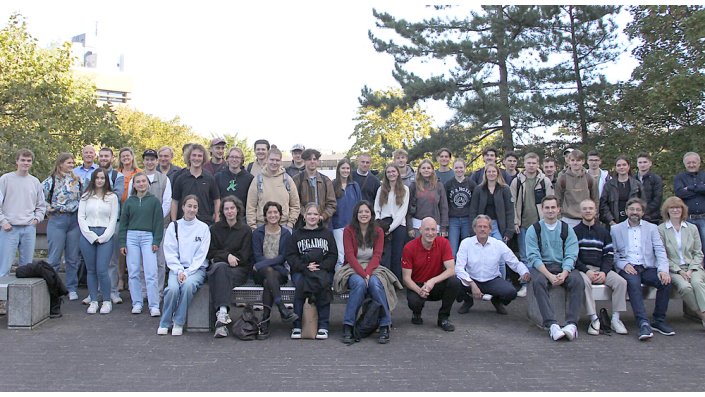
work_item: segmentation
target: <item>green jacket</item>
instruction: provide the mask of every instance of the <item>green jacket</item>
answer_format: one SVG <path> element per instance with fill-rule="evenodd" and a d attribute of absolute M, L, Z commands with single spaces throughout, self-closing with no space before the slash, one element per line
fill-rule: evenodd
<path fill-rule="evenodd" d="M 153 237 L 152 245 L 160 246 L 163 235 L 163 220 L 161 204 L 158 198 L 148 192 L 141 199 L 135 195 L 130 196 L 123 205 L 120 219 L 119 242 L 121 248 L 126 246 L 126 238 L 128 230 L 146 231 L 152 233 Z"/>

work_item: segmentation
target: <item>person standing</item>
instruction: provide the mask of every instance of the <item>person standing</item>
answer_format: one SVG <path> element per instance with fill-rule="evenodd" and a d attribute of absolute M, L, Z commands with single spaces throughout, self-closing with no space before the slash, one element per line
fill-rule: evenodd
<path fill-rule="evenodd" d="M 250 186 L 247 197 L 246 212 L 247 223 L 253 230 L 266 223 L 263 213 L 264 204 L 270 201 L 278 203 L 282 206 L 281 226 L 288 228 L 291 232 L 298 219 L 300 210 L 300 203 L 297 188 L 292 179 L 281 166 L 282 153 L 277 147 L 272 147 L 267 155 L 267 167 L 255 177 Z"/>
<path fill-rule="evenodd" d="M 176 180 L 172 191 L 171 214 L 171 220 L 181 219 L 183 205 L 180 201 L 185 197 L 194 194 L 198 199 L 198 219 L 209 225 L 218 222 L 220 214 L 220 193 L 213 176 L 203 170 L 203 164 L 208 161 L 208 156 L 204 147 L 199 144 L 195 144 L 190 147 L 188 166 Z"/>
<path fill-rule="evenodd" d="M 401 261 L 402 255 L 407 236 L 406 227 L 406 217 L 409 201 L 409 188 L 401 181 L 399 168 L 393 163 L 389 163 L 384 169 L 384 173 L 382 183 L 376 195 L 374 205 L 375 217 L 382 226 L 385 236 L 385 245 L 381 264 L 391 270 L 399 280 L 402 276 Z"/>
<path fill-rule="evenodd" d="M 226 145 L 226 140 L 221 137 L 216 137 L 211 140 L 210 149 L 210 161 L 205 162 L 203 168 L 207 171 L 213 176 L 222 170 L 227 168 L 227 163 L 224 158 L 225 147 Z"/>
<path fill-rule="evenodd" d="M 637 165 L 638 171 L 635 178 L 641 182 L 643 189 L 643 199 L 647 202 L 647 207 L 643 219 L 657 225 L 661 222 L 661 206 L 663 195 L 663 179 L 657 174 L 651 172 L 652 162 L 651 156 L 645 152 L 640 152 L 637 157 Z"/>
<path fill-rule="evenodd" d="M 353 179 L 351 175 L 351 164 L 349 160 L 345 158 L 339 161 L 336 170 L 336 177 L 332 183 L 336 198 L 336 210 L 331 220 L 331 226 L 338 250 L 338 259 L 335 267 L 336 271 L 345 263 L 345 255 L 343 243 L 343 232 L 345 227 L 349 224 L 354 215 L 353 209 L 361 200 L 361 193 L 359 185 Z"/>
<path fill-rule="evenodd" d="M 159 166 L 156 171 L 166 175 L 170 180 L 173 186 L 176 173 L 180 171 L 182 167 L 175 166 L 172 162 L 174 155 L 174 150 L 169 146 L 163 146 L 157 151 L 158 155 L 159 162 Z"/>
<path fill-rule="evenodd" d="M 328 226 L 331 218 L 336 211 L 337 202 L 331 179 L 318 171 L 318 167 L 320 162 L 321 153 L 314 149 L 309 148 L 303 152 L 302 157 L 305 162 L 305 170 L 293 178 L 299 197 L 300 203 L 307 204 L 312 202 L 317 204 L 323 225 Z M 303 216 L 300 216 L 299 224 L 304 224 Z"/>
<path fill-rule="evenodd" d="M 543 161 L 542 166 L 544 174 L 551 182 L 555 190 L 555 186 L 557 181 L 557 163 L 555 159 L 551 157 L 545 157 Z"/>
<path fill-rule="evenodd" d="M 112 192 L 107 171 L 100 167 L 93 172 L 89 183 L 84 194 L 82 195 L 78 210 L 78 222 L 81 233 L 81 238 L 79 244 L 81 252 L 86 262 L 87 276 L 87 283 L 89 291 L 89 306 L 87 310 L 87 314 L 95 314 L 98 310 L 98 284 L 103 294 L 103 300 L 100 309 L 100 314 L 109 314 L 112 310 L 112 302 L 108 295 L 108 291 L 111 291 L 111 281 L 107 270 L 113 254 L 113 245 L 119 210 L 119 200 L 116 194 Z"/>
<path fill-rule="evenodd" d="M 643 190 L 640 182 L 631 176 L 630 167 L 630 162 L 626 156 L 621 155 L 616 158 L 615 165 L 615 175 L 607 180 L 600 198 L 600 220 L 610 227 L 627 219 L 626 212 L 626 202 L 632 197 L 643 198 Z"/>
<path fill-rule="evenodd" d="M 131 190 L 129 188 L 131 180 L 135 174 L 142 171 L 137 165 L 133 151 L 130 147 L 125 147 L 120 150 L 118 156 L 119 165 L 118 170 L 123 177 L 123 186 L 120 191 L 122 192 L 120 199 L 122 207 L 126 201 Z M 119 291 L 123 290 L 127 282 L 125 278 L 126 274 L 126 258 L 122 255 L 118 255 L 118 281 L 117 290 Z"/>
<path fill-rule="evenodd" d="M 80 229 L 78 223 L 77 213 L 82 189 L 82 180 L 73 173 L 74 164 L 74 156 L 69 153 L 61 153 L 56 160 L 54 168 L 50 176 L 42 182 L 45 198 L 49 204 L 47 213 L 49 217 L 47 228 L 48 252 L 48 262 L 58 274 L 61 264 L 62 256 L 64 256 L 66 281 L 69 300 L 78 300 L 77 290 L 78 284 L 79 249 Z"/>
<path fill-rule="evenodd" d="M 447 237 L 448 221 L 448 206 L 447 197 L 444 185 L 438 181 L 435 175 L 432 162 L 425 158 L 420 164 L 417 170 L 416 178 L 409 188 L 409 209 L 406 216 L 406 223 L 408 236 L 412 239 L 420 235 L 420 227 L 422 219 L 426 217 L 430 217 L 434 219 L 439 227 L 440 236 Z"/>
<path fill-rule="evenodd" d="M 264 139 L 259 139 L 254 142 L 255 161 L 249 163 L 246 168 L 249 173 L 256 177 L 266 168 L 267 164 L 267 157 L 271 147 L 268 141 Z"/>
<path fill-rule="evenodd" d="M 305 170 L 305 162 L 302 158 L 302 154 L 305 149 L 305 146 L 300 144 L 296 144 L 291 148 L 292 162 L 285 170 L 292 178 Z"/>
<path fill-rule="evenodd" d="M 73 171 L 82 180 L 85 185 L 87 185 L 91 178 L 91 174 L 99 167 L 94 161 L 96 157 L 96 153 L 95 148 L 91 145 L 86 145 L 82 150 L 82 164 L 75 167 Z"/>
<path fill-rule="evenodd" d="M 228 152 L 227 159 L 227 166 L 215 175 L 215 180 L 220 192 L 221 197 L 233 195 L 239 199 L 242 203 L 246 203 L 249 188 L 254 178 L 252 175 L 243 168 L 244 154 L 240 148 L 233 148 Z M 244 211 L 238 216 L 245 217 Z"/>
<path fill-rule="evenodd" d="M 599 202 L 597 185 L 592 178 L 583 167 L 584 161 L 584 153 L 579 150 L 570 150 L 566 149 L 569 166 L 559 175 L 557 183 L 554 185 L 555 195 L 558 200 L 562 215 L 562 221 L 567 223 L 571 228 L 577 225 L 581 221 L 580 208 L 580 203 L 586 199 L 591 199 L 595 202 Z"/>
<path fill-rule="evenodd" d="M 9 273 L 17 251 L 19 251 L 19 265 L 24 265 L 32 262 L 34 253 L 36 238 L 36 225 L 44 218 L 47 208 L 43 188 L 38 179 L 29 173 L 33 163 L 34 156 L 33 152 L 27 149 L 22 149 L 16 152 L 16 171 L 3 174 L 0 178 L 0 277 L 5 276 Z"/>
<path fill-rule="evenodd" d="M 440 180 L 443 185 L 454 177 L 454 170 L 450 168 L 452 154 L 449 148 L 440 148 L 436 153 L 436 159 L 439 164 L 439 168 L 435 170 L 436 176 L 438 180 Z"/>
<path fill-rule="evenodd" d="M 674 192 L 677 197 L 682 199 L 688 208 L 689 215 L 687 220 L 697 226 L 700 235 L 701 243 L 705 244 L 705 171 L 700 171 L 701 159 L 698 153 L 694 152 L 687 152 L 683 157 L 683 161 L 686 171 L 677 174 L 674 179 Z M 703 249 L 705 252 L 705 245 Z"/>
<path fill-rule="evenodd" d="M 502 162 L 505 168 L 502 173 L 502 174 L 505 179 L 505 183 L 510 186 L 515 177 L 518 175 L 517 164 L 518 166 L 518 155 L 515 151 L 511 151 L 506 153 Z"/>
<path fill-rule="evenodd" d="M 403 183 L 409 188 L 415 180 L 415 173 L 412 167 L 408 163 L 408 152 L 403 149 L 396 149 L 392 154 L 393 160 L 395 164 L 400 171 L 400 177 Z"/>
<path fill-rule="evenodd" d="M 475 183 L 465 176 L 466 167 L 463 159 L 457 158 L 453 164 L 454 177 L 445 183 L 448 205 L 448 220 L 449 224 L 448 237 L 454 257 L 456 257 L 457 251 L 461 241 L 471 235 L 470 207 L 473 192 L 476 187 Z"/>
<path fill-rule="evenodd" d="M 600 168 L 602 161 L 600 153 L 596 150 L 592 150 L 587 153 L 587 158 L 588 168 L 587 172 L 593 179 L 593 181 L 598 181 L 598 197 L 601 197 L 603 193 L 605 184 L 610 178 L 610 176 L 607 170 L 603 170 Z"/>
<path fill-rule="evenodd" d="M 362 195 L 362 199 L 370 202 L 374 202 L 380 185 L 380 181 L 370 170 L 371 164 L 371 155 L 368 153 L 360 153 L 357 158 L 357 170 L 352 175 L 354 181 L 357 182 L 360 187 Z"/>

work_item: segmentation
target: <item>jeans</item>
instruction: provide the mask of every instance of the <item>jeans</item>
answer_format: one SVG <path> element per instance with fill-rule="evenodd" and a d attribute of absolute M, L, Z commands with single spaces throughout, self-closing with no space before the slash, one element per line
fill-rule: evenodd
<path fill-rule="evenodd" d="M 654 321 L 664 321 L 668 307 L 670 291 L 673 284 L 663 285 L 658 277 L 658 272 L 656 268 L 645 268 L 637 264 L 634 268 L 638 274 L 634 275 L 629 274 L 622 270 L 618 272 L 627 282 L 627 292 L 637 324 L 641 324 L 648 321 L 643 300 L 643 293 L 641 284 L 658 288 L 657 291 L 653 316 Z"/>
<path fill-rule="evenodd" d="M 87 284 L 91 301 L 98 301 L 98 285 L 103 293 L 103 300 L 108 301 L 110 297 L 107 291 L 110 291 L 110 278 L 108 274 L 108 267 L 113 251 L 113 239 L 101 244 L 96 241 L 93 245 L 81 234 L 79 245 L 85 261 L 87 273 Z M 90 227 L 88 228 L 99 236 L 103 234 L 106 228 L 102 227 Z"/>
<path fill-rule="evenodd" d="M 391 232 L 391 239 L 387 235 L 384 246 L 383 255 L 381 259 L 381 265 L 386 267 L 392 271 L 399 280 L 402 280 L 401 261 L 403 248 L 407 241 L 408 236 L 405 226 L 401 225 Z"/>
<path fill-rule="evenodd" d="M 498 227 L 498 223 L 496 220 L 492 220 L 490 236 L 496 238 L 496 239 L 504 242 L 503 237 Z M 499 269 L 501 276 L 502 279 L 506 279 L 506 265 L 504 262 L 500 262 L 499 265 Z"/>
<path fill-rule="evenodd" d="M 469 217 L 450 217 L 449 220 L 448 238 L 450 242 L 453 255 L 455 259 L 459 246 L 460 242 L 464 239 L 470 236 L 470 225 L 471 225 Z"/>
<path fill-rule="evenodd" d="M 118 287 L 119 276 L 118 273 L 118 261 L 121 254 L 119 250 L 118 232 L 119 226 L 119 222 L 116 228 L 116 232 L 111 240 L 113 244 L 113 252 L 108 267 L 108 272 L 111 284 L 110 292 L 112 296 L 119 296 Z"/>
<path fill-rule="evenodd" d="M 553 324 L 557 324 L 555 313 L 550 303 L 549 290 L 552 288 L 565 288 L 568 301 L 565 312 L 565 319 L 567 324 L 573 324 L 577 325 L 584 299 L 584 283 L 579 271 L 574 269 L 568 275 L 565 281 L 559 286 L 553 286 L 544 275 L 538 270 L 534 268 L 530 269 L 534 295 L 542 317 L 544 327 L 548 328 Z"/>
<path fill-rule="evenodd" d="M 368 293 L 372 299 L 382 305 L 384 311 L 384 315 L 380 320 L 380 326 L 386 326 L 391 325 L 391 314 L 383 285 L 377 276 L 371 275 L 368 285 L 363 278 L 357 274 L 353 274 L 348 281 L 348 286 L 350 290 L 348 302 L 344 314 L 343 324 L 346 325 L 354 326 L 358 312 L 365 298 Z"/>
<path fill-rule="evenodd" d="M 143 298 L 140 277 L 141 279 L 141 262 L 143 267 L 147 293 L 148 305 L 150 309 L 159 309 L 159 290 L 157 284 L 158 277 L 156 252 L 152 252 L 153 233 L 148 231 L 128 230 L 126 240 L 127 255 L 126 260 L 128 272 L 130 296 L 133 306 L 143 306 Z"/>
<path fill-rule="evenodd" d="M 188 276 L 182 285 L 178 281 L 178 274 L 170 270 L 169 274 L 168 285 L 164 292 L 163 312 L 160 321 L 159 327 L 164 328 L 169 328 L 172 324 L 183 326 L 186 322 L 188 306 L 198 290 L 204 283 L 206 275 L 206 269 L 201 268 L 194 273 Z"/>
<path fill-rule="evenodd" d="M 49 219 L 47 227 L 48 251 L 48 262 L 58 274 L 63 254 L 65 261 L 65 272 L 66 286 L 69 292 L 76 292 L 78 284 L 78 277 L 77 273 L 80 259 L 79 254 L 79 243 L 81 235 L 76 213 L 65 213 L 61 214 L 52 215 Z"/>
<path fill-rule="evenodd" d="M 36 237 L 36 225 L 13 225 L 10 231 L 5 231 L 0 229 L 0 277 L 9 274 L 17 250 L 19 249 L 19 265 L 25 265 L 31 263 L 33 259 Z"/>
<path fill-rule="evenodd" d="M 344 256 L 344 245 L 343 240 L 344 228 L 340 228 L 338 229 L 333 229 L 333 234 L 336 244 L 338 252 L 338 256 L 337 261 L 335 267 L 335 272 L 345 263 Z"/>
<path fill-rule="evenodd" d="M 692 223 L 697 226 L 699 233 L 701 241 L 703 251 L 705 252 L 705 218 L 701 218 L 697 219 L 690 218 L 689 217 L 688 222 Z"/>

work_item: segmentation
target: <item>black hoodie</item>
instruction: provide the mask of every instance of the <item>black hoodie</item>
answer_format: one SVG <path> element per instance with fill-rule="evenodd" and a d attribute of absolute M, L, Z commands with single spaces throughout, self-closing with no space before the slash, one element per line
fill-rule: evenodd
<path fill-rule="evenodd" d="M 223 262 L 228 263 L 228 255 L 232 254 L 239 260 L 239 267 L 251 268 L 253 264 L 252 245 L 252 232 L 249 226 L 239 220 L 234 226 L 230 227 L 225 219 L 223 219 L 210 227 L 211 239 L 209 250 L 207 255 L 207 259 L 217 262 Z"/>
<path fill-rule="evenodd" d="M 286 252 L 286 258 L 292 273 L 307 271 L 307 267 L 310 262 L 315 262 L 319 264 L 321 270 L 328 272 L 333 272 L 337 259 L 338 254 L 336 242 L 331 231 L 323 226 L 313 229 L 307 229 L 303 227 L 295 230 L 293 234 Z"/>

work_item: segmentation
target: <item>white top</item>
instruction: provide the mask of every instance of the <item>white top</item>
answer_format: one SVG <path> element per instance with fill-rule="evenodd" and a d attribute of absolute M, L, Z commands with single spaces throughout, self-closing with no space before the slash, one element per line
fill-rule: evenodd
<path fill-rule="evenodd" d="M 682 228 L 688 227 L 687 223 L 681 220 L 681 230 L 676 230 L 673 225 L 670 219 L 665 223 L 667 229 L 672 229 L 677 243 L 677 248 L 681 266 L 686 264 L 683 254 L 682 239 Z"/>
<path fill-rule="evenodd" d="M 644 256 L 642 252 L 641 239 L 641 224 L 640 224 L 636 226 L 628 226 L 628 247 L 626 251 L 627 257 L 627 263 L 634 265 L 645 265 L 645 260 Z"/>
<path fill-rule="evenodd" d="M 79 202 L 78 213 L 78 222 L 80 230 L 83 236 L 92 244 L 97 240 L 98 243 L 102 244 L 110 240 L 115 233 L 117 221 L 119 214 L 119 202 L 116 194 L 110 193 L 103 198 L 93 195 L 86 199 L 82 198 Z M 88 228 L 91 227 L 105 227 L 106 229 L 103 234 L 99 236 Z"/>
<path fill-rule="evenodd" d="M 178 242 L 174 226 L 174 222 L 171 222 L 167 228 L 165 233 L 163 246 L 166 263 L 170 270 L 177 274 L 182 271 L 189 275 L 193 274 L 201 268 L 205 268 L 209 265 L 206 258 L 210 245 L 210 239 L 211 239 L 209 227 L 203 222 L 195 218 L 191 221 L 187 221 L 182 218 L 178 220 Z"/>
<path fill-rule="evenodd" d="M 465 286 L 469 285 L 470 281 L 485 282 L 501 276 L 499 268 L 500 263 L 506 263 L 513 270 L 521 276 L 529 272 L 528 268 L 521 262 L 517 258 L 504 242 L 490 236 L 484 245 L 477 240 L 477 235 L 469 238 L 464 239 L 461 243 L 456 256 L 455 269 L 456 275 Z"/>
<path fill-rule="evenodd" d="M 380 199 L 382 186 L 378 190 L 375 199 L 374 207 L 376 219 L 380 219 L 388 217 L 392 217 L 393 220 L 388 231 L 390 232 L 394 231 L 399 226 L 406 226 L 406 217 L 409 201 L 409 190 L 407 186 L 404 186 L 405 193 L 405 197 L 401 206 L 397 206 L 395 193 L 392 189 L 389 193 L 387 203 L 381 206 Z"/>

